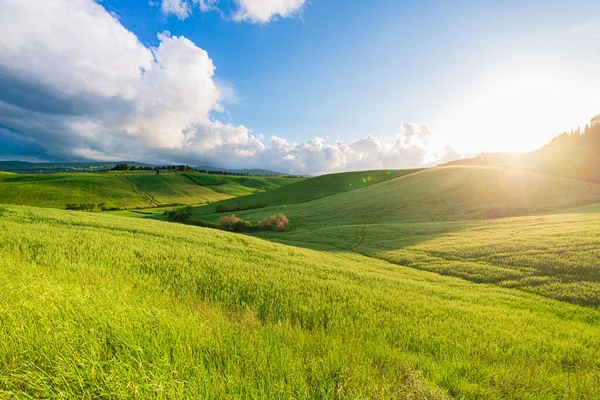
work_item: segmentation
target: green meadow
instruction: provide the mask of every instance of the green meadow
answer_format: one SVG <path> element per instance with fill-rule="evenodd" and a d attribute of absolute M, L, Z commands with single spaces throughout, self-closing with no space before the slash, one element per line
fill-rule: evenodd
<path fill-rule="evenodd" d="M 27 174 L 17 174 L 0 172 L 0 203 L 26 205 L 55 208 L 65 208 L 67 204 L 92 203 L 96 204 L 105 203 L 116 208 L 143 208 L 176 204 L 202 204 L 252 194 L 259 190 L 267 190 L 299 181 L 302 178 L 272 177 L 242 177 L 252 181 L 263 182 L 269 188 L 262 189 L 241 183 L 229 176 L 189 173 L 161 172 L 158 176 L 153 172 L 135 172 L 117 173 L 111 172 L 77 173 Z"/>
<path fill-rule="evenodd" d="M 159 207 L 90 213 L 5 204 L 0 206 L 0 391 L 0 397 L 58 398 L 262 398 L 553 399 L 600 399 L 600 184 L 498 167 L 459 166 L 421 170 L 353 172 L 285 182 L 272 178 L 231 177 L 194 173 L 81 174 L 52 174 L 80 183 L 96 176 L 144 200 L 149 195 Z M 266 216 L 284 212 L 292 222 L 290 231 L 241 234 L 166 221 L 164 204 L 201 198 L 203 191 L 224 194 L 213 189 L 248 190 L 242 197 L 194 206 L 193 219 L 216 222 L 224 213 L 215 213 L 215 206 L 236 207 L 265 203 L 261 208 L 234 212 L 253 223 Z M 38 176 L 0 174 L 0 188 L 28 181 L 40 188 Z M 43 183 L 52 182 L 52 175 L 41 177 Z M 267 181 L 281 186 L 267 189 Z M 2 197 L 6 204 L 16 197 Z"/>
<path fill-rule="evenodd" d="M 393 264 L 349 252 L 325 252 L 282 245 L 242 235 L 176 224 L 107 215 L 3 205 L 0 211 L 0 284 L 4 290 L 0 302 L 0 391 L 7 396 L 90 398 L 101 397 L 168 398 L 172 397 L 355 398 L 599 398 L 600 311 L 545 298 L 512 289 L 496 287 Z"/>
<path fill-rule="evenodd" d="M 278 206 L 284 207 L 290 204 L 302 203 L 336 194 L 348 192 L 419 171 L 418 169 L 410 170 L 383 170 L 361 171 L 342 173 L 324 175 L 302 180 L 245 198 L 238 198 L 220 202 L 218 204 L 230 209 L 242 209 L 258 205 L 264 205 L 269 207 Z M 214 207 L 198 209 L 199 214 L 203 215 L 216 212 Z"/>

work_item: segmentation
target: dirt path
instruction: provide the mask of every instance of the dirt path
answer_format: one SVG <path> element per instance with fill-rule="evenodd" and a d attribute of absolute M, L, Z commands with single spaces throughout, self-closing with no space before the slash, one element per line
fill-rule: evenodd
<path fill-rule="evenodd" d="M 151 206 L 154 207 L 159 205 L 159 203 L 154 200 L 151 196 L 139 188 L 139 186 L 128 180 L 121 175 L 119 175 L 121 174 L 117 175 L 120 179 L 129 184 L 133 187 L 133 190 L 141 196 L 147 201 L 148 201 Z"/>

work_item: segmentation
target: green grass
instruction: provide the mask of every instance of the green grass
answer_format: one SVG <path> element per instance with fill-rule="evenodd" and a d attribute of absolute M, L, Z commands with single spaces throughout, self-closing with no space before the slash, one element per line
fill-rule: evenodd
<path fill-rule="evenodd" d="M 421 222 L 467 220 L 525 215 L 541 213 L 600 202 L 600 184 L 528 172 L 490 167 L 442 167 L 411 174 L 372 186 L 299 204 L 284 205 L 240 212 L 240 216 L 248 216 L 254 220 L 278 212 L 283 212 L 298 226 L 313 228 L 336 225 L 356 225 L 397 222 Z M 244 198 L 244 202 L 252 203 L 266 195 L 292 188 L 303 182 L 270 192 Z M 213 207 L 204 207 L 197 210 L 197 218 L 218 219 L 218 214 L 207 214 Z M 226 202 L 234 202 L 239 200 L 233 199 Z"/>
<path fill-rule="evenodd" d="M 517 288 L 560 300 L 593 307 L 600 307 L 600 213 L 600 185 L 581 181 L 527 172 L 484 167 L 445 167 L 423 171 L 366 188 L 300 204 L 237 212 L 236 215 L 254 222 L 266 216 L 281 212 L 287 215 L 292 225 L 291 232 L 274 234 L 260 233 L 256 235 L 270 240 L 320 250 L 353 251 L 402 265 L 458 277 L 481 283 L 489 283 Z M 485 217 L 535 214 L 569 208 L 572 214 L 502 219 L 491 219 Z M 220 214 L 208 214 L 209 207 L 196 210 L 196 218 L 216 221 Z"/>
<path fill-rule="evenodd" d="M 170 172 L 172 173 L 163 172 L 158 175 L 154 173 L 127 173 L 122 175 L 126 180 L 138 186 L 142 190 L 159 203 L 168 204 L 178 203 L 183 204 L 194 204 L 210 202 L 226 199 L 232 196 L 217 192 L 211 187 L 198 185 L 188 178 L 179 173 Z"/>
<path fill-rule="evenodd" d="M 357 252 L 401 265 L 467 279 L 474 282 L 494 284 L 523 290 L 559 300 L 592 307 L 600 308 L 600 213 L 572 213 L 566 214 L 508 218 L 485 221 L 435 222 L 425 223 L 400 223 L 334 226 L 314 229 L 298 228 L 287 234 L 260 234 L 263 238 L 297 246 L 325 250 Z"/>
<path fill-rule="evenodd" d="M 266 204 L 270 206 L 285 206 L 309 201 L 333 195 L 352 191 L 378 183 L 384 182 L 391 179 L 420 171 L 416 169 L 410 170 L 387 170 L 359 171 L 324 175 L 299 181 L 292 184 L 247 197 L 227 200 L 205 209 L 197 210 L 200 216 L 212 212 L 218 204 L 229 208 L 244 208 L 256 204 Z"/>
<path fill-rule="evenodd" d="M 239 183 L 256 189 L 267 190 L 271 190 L 291 184 L 305 180 L 305 178 L 274 177 L 270 177 L 234 176 L 227 176 L 227 180 Z"/>
<path fill-rule="evenodd" d="M 576 306 L 505 288 L 479 284 L 401 266 L 347 252 L 322 252 L 285 246 L 242 235 L 156 221 L 14 206 L 0 206 L 0 392 L 7 396 L 91 398 L 100 397 L 168 398 L 172 397 L 317 398 L 555 398 L 600 398 L 600 311 Z"/>
<path fill-rule="evenodd" d="M 106 173 L 64 173 L 27 175 L 29 174 L 11 174 L 1 173 L 0 178 L 0 203 L 40 206 L 42 207 L 63 208 L 70 203 L 100 203 L 107 202 L 117 207 L 147 206 L 148 204 L 142 197 L 133 191 L 130 185 L 122 181 L 112 174 Z"/>

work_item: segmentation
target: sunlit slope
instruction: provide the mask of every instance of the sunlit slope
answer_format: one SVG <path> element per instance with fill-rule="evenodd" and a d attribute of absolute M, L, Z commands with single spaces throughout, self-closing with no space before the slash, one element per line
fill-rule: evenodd
<path fill-rule="evenodd" d="M 63 208 L 70 203 L 100 203 L 107 202 L 116 207 L 131 206 L 143 206 L 148 204 L 141 195 L 137 194 L 131 186 L 112 174 L 86 173 L 67 173 L 26 175 L 1 173 L 0 178 L 0 203 L 5 203 L 58 208 Z"/>
<path fill-rule="evenodd" d="M 126 180 L 136 185 L 155 200 L 159 203 L 166 204 L 180 203 L 181 204 L 195 204 L 216 201 L 230 198 L 233 196 L 215 191 L 209 186 L 201 186 L 195 183 L 187 177 L 178 173 L 163 173 L 159 174 L 151 173 L 128 173 L 122 175 Z"/>
<path fill-rule="evenodd" d="M 445 394 L 459 398 L 598 398 L 597 373 L 600 344 L 600 312 L 511 290 L 480 285 L 351 254 L 318 252 L 270 243 L 255 238 L 189 226 L 95 214 L 0 205 L 0 391 L 16 396 L 45 397 L 141 397 L 380 398 L 443 398 Z"/>
<path fill-rule="evenodd" d="M 227 180 L 236 182 L 252 188 L 266 190 L 271 190 L 294 183 L 299 182 L 306 179 L 304 178 L 283 177 L 273 176 L 275 177 L 268 176 L 264 177 L 244 176 L 227 176 Z"/>
<path fill-rule="evenodd" d="M 236 208 L 244 208 L 255 205 L 280 206 L 305 202 L 366 187 L 398 177 L 422 171 L 416 168 L 409 170 L 383 170 L 359 171 L 324 175 L 304 180 L 279 188 L 256 194 L 246 198 L 240 198 L 223 201 L 213 206 L 197 209 L 198 214 L 206 214 L 214 212 L 216 206 L 221 205 L 231 209 Z"/>
<path fill-rule="evenodd" d="M 262 234 L 266 238 L 298 246 L 318 249 L 351 251 L 386 260 L 397 264 L 463 278 L 480 283 L 488 283 L 520 289 L 556 299 L 596 308 L 600 308 L 600 213 L 596 212 L 517 217 L 479 221 L 374 224 L 370 225 L 337 225 L 313 229 L 299 228 L 285 234 Z"/>
<path fill-rule="evenodd" d="M 296 226 L 315 228 L 320 226 L 401 222 L 444 221 L 505 217 L 547 212 L 559 209 L 600 202 L 600 184 L 535 173 L 489 167 L 442 167 L 427 170 L 347 193 L 331 196 L 306 203 L 238 213 L 256 219 L 275 212 L 284 212 Z"/>

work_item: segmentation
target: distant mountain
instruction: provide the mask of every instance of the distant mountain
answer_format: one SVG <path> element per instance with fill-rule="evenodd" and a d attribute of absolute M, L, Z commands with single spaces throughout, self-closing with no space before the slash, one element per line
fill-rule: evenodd
<path fill-rule="evenodd" d="M 448 163 L 445 165 L 498 165 L 544 173 L 552 175 L 572 178 L 594 182 L 600 182 L 600 114 L 592 119 L 583 131 L 579 129 L 569 132 L 565 132 L 557 136 L 540 149 L 524 154 L 506 154 L 502 153 L 490 154 L 484 154 L 474 158 L 459 160 Z"/>

